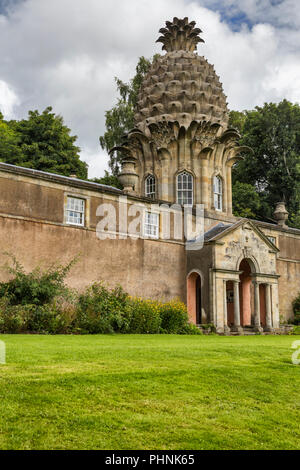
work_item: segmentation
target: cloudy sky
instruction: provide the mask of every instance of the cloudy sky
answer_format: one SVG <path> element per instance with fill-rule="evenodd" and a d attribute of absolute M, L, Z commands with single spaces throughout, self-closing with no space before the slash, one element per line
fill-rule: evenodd
<path fill-rule="evenodd" d="M 78 137 L 82 159 L 89 163 L 89 177 L 101 176 L 107 167 L 108 158 L 99 146 L 99 135 L 103 134 L 105 127 L 105 110 L 110 109 L 117 99 L 114 80 L 115 75 L 125 81 L 133 76 L 138 58 L 142 55 L 149 57 L 160 51 L 161 45 L 155 43 L 160 27 L 175 16 L 182 17 L 189 16 L 203 31 L 204 45 L 199 45 L 198 51 L 214 64 L 224 86 L 230 108 L 237 110 L 249 109 L 269 101 L 277 102 L 284 98 L 300 103 L 300 15 L 299 0 L 0 0 L 0 109 L 7 119 L 25 117 L 29 109 L 42 110 L 51 105 L 56 113 L 63 116 L 66 123 Z"/>

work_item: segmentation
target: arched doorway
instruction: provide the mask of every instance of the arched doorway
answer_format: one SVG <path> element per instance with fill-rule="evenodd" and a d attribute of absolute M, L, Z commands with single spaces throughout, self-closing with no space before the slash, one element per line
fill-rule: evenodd
<path fill-rule="evenodd" d="M 240 302 L 241 322 L 241 326 L 246 327 L 244 326 L 249 326 L 253 325 L 253 317 L 252 313 L 253 309 L 253 290 L 251 273 L 252 273 L 251 265 L 247 259 L 243 259 L 239 266 L 239 270 L 243 272 L 240 275 Z"/>
<path fill-rule="evenodd" d="M 201 293 L 202 287 L 201 277 L 198 272 L 193 272 L 188 276 L 187 283 L 187 304 L 188 312 L 190 320 L 195 324 L 202 324 L 202 291 Z"/>
<path fill-rule="evenodd" d="M 251 259 L 243 259 L 239 266 L 239 270 L 243 272 L 240 275 L 240 285 L 239 289 L 240 299 L 240 314 L 241 326 L 245 327 L 254 326 L 266 326 L 266 289 L 264 284 L 257 283 L 258 294 L 254 292 L 255 289 L 253 283 L 253 275 L 255 272 L 255 267 Z M 255 310 L 257 310 L 257 306 L 255 306 L 255 296 L 259 296 L 258 307 L 258 319 L 259 325 L 256 325 L 255 320 Z"/>

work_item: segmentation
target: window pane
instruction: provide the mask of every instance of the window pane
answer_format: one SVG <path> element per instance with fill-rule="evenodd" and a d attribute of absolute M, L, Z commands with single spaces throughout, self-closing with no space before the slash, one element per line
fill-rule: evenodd
<path fill-rule="evenodd" d="M 214 189 L 214 206 L 216 210 L 222 211 L 223 203 L 223 186 L 222 179 L 219 177 L 214 177 L 214 185 L 213 183 Z"/>
<path fill-rule="evenodd" d="M 153 175 L 149 175 L 146 179 L 145 184 L 145 193 L 146 197 L 150 197 L 154 199 L 155 199 L 156 191 L 156 181 L 154 176 Z"/>
<path fill-rule="evenodd" d="M 193 176 L 190 174 L 186 172 L 181 172 L 177 177 L 177 200 L 178 204 L 185 205 L 193 205 Z"/>
<path fill-rule="evenodd" d="M 83 226 L 84 224 L 85 201 L 85 200 L 77 198 L 69 197 L 67 198 L 66 215 L 66 223 L 74 225 L 78 225 Z"/>
<path fill-rule="evenodd" d="M 158 238 L 159 234 L 159 216 L 158 214 L 146 212 L 145 217 L 144 234 L 149 237 L 152 238 Z"/>

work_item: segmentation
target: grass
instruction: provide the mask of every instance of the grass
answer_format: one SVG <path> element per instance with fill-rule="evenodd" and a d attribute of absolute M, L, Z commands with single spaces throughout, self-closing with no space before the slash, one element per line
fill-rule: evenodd
<path fill-rule="evenodd" d="M 177 449 L 300 449 L 300 366 L 291 364 L 292 342 L 300 338 L 284 336 L 224 337 L 138 336 L 50 336 L 4 335 L 0 338 L 7 345 L 7 365 L 0 365 L 0 449 Z"/>

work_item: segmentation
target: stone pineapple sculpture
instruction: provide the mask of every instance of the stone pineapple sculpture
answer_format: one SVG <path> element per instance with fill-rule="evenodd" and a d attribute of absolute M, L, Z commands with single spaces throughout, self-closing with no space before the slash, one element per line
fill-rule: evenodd
<path fill-rule="evenodd" d="M 228 129 L 228 112 L 226 100 L 221 84 L 213 66 L 208 63 L 205 58 L 198 55 L 196 51 L 198 43 L 204 42 L 200 36 L 201 32 L 194 22 L 189 22 L 188 18 L 180 19 L 174 18 L 173 22 L 166 21 L 166 27 L 161 29 L 158 41 L 162 43 L 165 54 L 154 61 L 141 86 L 135 116 L 135 128 L 128 133 L 122 146 L 112 149 L 122 154 L 122 171 L 120 177 L 126 191 L 134 193 L 141 196 L 145 196 L 145 179 L 151 174 L 156 180 L 156 195 L 157 199 L 176 203 L 176 177 L 181 172 L 189 172 L 194 178 L 194 203 L 202 203 L 207 210 L 214 210 L 212 189 L 214 176 L 219 176 L 222 180 L 224 202 L 223 211 L 230 215 L 232 211 L 231 180 L 231 167 L 240 158 L 239 153 L 244 150 L 235 143 L 240 135 L 233 129 Z"/>
<path fill-rule="evenodd" d="M 200 121 L 209 121 L 226 127 L 228 123 L 228 113 L 226 99 L 219 78 L 216 74 L 213 66 L 208 63 L 204 57 L 200 57 L 195 52 L 198 42 L 205 42 L 198 36 L 202 31 L 195 27 L 196 22 L 189 22 L 187 18 L 182 19 L 174 18 L 173 23 L 166 21 L 166 28 L 160 29 L 161 37 L 156 41 L 163 43 L 163 48 L 167 53 L 155 61 L 144 80 L 139 96 L 137 111 L 135 117 L 136 127 L 144 131 L 152 123 L 178 121 L 187 128 L 193 120 Z"/>

